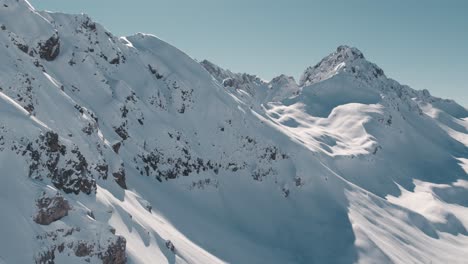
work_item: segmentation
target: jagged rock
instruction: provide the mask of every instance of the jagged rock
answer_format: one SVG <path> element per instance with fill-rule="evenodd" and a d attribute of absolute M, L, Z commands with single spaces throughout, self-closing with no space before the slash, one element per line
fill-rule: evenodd
<path fill-rule="evenodd" d="M 97 127 L 95 123 L 89 123 L 84 127 L 82 128 L 82 132 L 88 135 L 91 135 L 92 134 L 96 131 Z"/>
<path fill-rule="evenodd" d="M 114 144 L 112 147 L 115 153 L 118 154 L 121 146 L 121 142 L 117 142 L 119 143 Z"/>
<path fill-rule="evenodd" d="M 116 127 L 115 126 L 114 130 L 116 133 L 117 134 L 124 140 L 126 140 L 129 136 L 127 131 L 125 127 L 125 124 L 120 125 L 122 126 Z"/>
<path fill-rule="evenodd" d="M 58 245 L 57 249 L 59 253 L 62 253 L 63 252 L 65 248 L 65 244 L 63 243 L 62 243 Z"/>
<path fill-rule="evenodd" d="M 45 133 L 45 144 L 48 148 L 50 152 L 56 152 L 61 151 L 59 152 L 64 153 L 64 151 L 65 147 L 59 143 L 59 138 L 58 134 L 50 131 L 49 131 Z"/>
<path fill-rule="evenodd" d="M 96 24 L 92 21 L 91 20 L 91 19 L 87 17 L 87 19 L 82 23 L 82 27 L 91 31 L 96 31 Z"/>
<path fill-rule="evenodd" d="M 95 170 L 100 174 L 103 179 L 107 179 L 107 175 L 108 175 L 109 168 L 108 164 L 104 163 L 105 164 L 100 164 L 96 165 Z"/>
<path fill-rule="evenodd" d="M 109 228 L 109 233 L 96 233 L 96 237 L 90 236 L 89 230 L 82 230 L 78 227 L 66 228 L 60 228 L 35 236 L 38 241 L 46 242 L 42 250 L 37 253 L 35 258 L 36 263 L 53 264 L 54 262 L 55 254 L 72 255 L 82 258 L 83 261 L 88 262 L 93 258 L 96 259 L 100 259 L 104 263 L 114 263 L 121 264 L 126 263 L 126 238 L 119 236 L 115 236 L 115 229 L 109 226 L 106 227 Z M 76 232 L 88 232 L 86 238 L 82 240 L 84 233 L 81 234 L 81 239 L 78 239 Z"/>
<path fill-rule="evenodd" d="M 341 45 L 337 47 L 337 53 L 338 53 L 346 59 L 347 59 L 350 57 L 354 59 L 364 59 L 364 56 L 362 52 L 355 48 L 352 48 L 346 45 Z"/>
<path fill-rule="evenodd" d="M 175 253 L 176 250 L 174 244 L 169 240 L 168 239 L 165 243 L 166 246 L 171 252 Z"/>
<path fill-rule="evenodd" d="M 53 185 L 57 188 L 67 193 L 73 193 L 78 194 L 82 192 L 89 194 L 96 190 L 96 183 L 89 173 L 87 160 L 76 145 L 68 154 L 65 145 L 61 144 L 58 134 L 48 130 L 44 135 L 40 135 L 36 141 L 28 143 L 25 149 L 21 153 L 24 157 L 27 153 L 30 158 L 29 171 L 29 177 L 37 179 L 43 179 L 45 174 L 50 179 Z"/>
<path fill-rule="evenodd" d="M 64 197 L 59 194 L 55 195 L 57 196 L 52 197 L 48 197 L 44 195 L 44 196 L 37 200 L 36 205 L 39 210 L 34 217 L 34 221 L 39 224 L 44 225 L 48 225 L 53 222 L 58 220 L 68 215 L 68 212 L 71 208 L 68 202 Z"/>
<path fill-rule="evenodd" d="M 100 257 L 103 262 L 103 264 L 123 264 L 127 262 L 126 251 L 126 239 L 119 235 L 115 243 L 111 243 L 107 248 L 107 249 Z"/>
<path fill-rule="evenodd" d="M 54 170 L 54 174 L 52 178 L 52 183 L 58 188 L 68 193 L 73 193 L 78 194 L 82 192 L 89 194 L 96 190 L 96 183 L 94 179 L 88 176 L 88 164 L 85 158 L 79 150 L 78 148 L 75 148 L 70 152 L 75 155 L 75 159 L 71 159 L 67 160 L 69 168 L 65 168 L 58 170 Z"/>
<path fill-rule="evenodd" d="M 39 52 L 40 58 L 44 59 L 48 61 L 52 61 L 59 55 L 60 51 L 60 40 L 57 34 L 42 43 L 39 43 Z"/>
<path fill-rule="evenodd" d="M 359 79 L 368 81 L 382 77 L 385 77 L 383 70 L 373 63 L 366 61 L 362 52 L 356 48 L 343 45 L 337 48 L 336 52 L 329 55 L 320 61 L 319 63 L 312 67 L 308 67 L 304 72 L 300 79 L 299 84 L 301 86 L 307 86 L 330 78 L 340 72 L 347 72 Z"/>
<path fill-rule="evenodd" d="M 19 49 L 25 53 L 28 53 L 29 51 L 29 46 L 24 44 L 19 43 L 15 45 L 19 48 Z"/>
<path fill-rule="evenodd" d="M 120 64 L 120 58 L 118 55 L 117 57 L 113 59 L 108 63 L 113 64 Z"/>
<path fill-rule="evenodd" d="M 77 245 L 74 251 L 76 256 L 80 257 L 89 256 L 92 254 L 93 250 L 93 245 L 90 245 L 83 241 L 80 241 Z"/>
<path fill-rule="evenodd" d="M 122 166 L 119 170 L 119 171 L 113 173 L 114 178 L 116 182 L 121 188 L 126 189 L 127 189 L 126 183 L 126 179 L 125 170 Z"/>
<path fill-rule="evenodd" d="M 145 209 L 149 212 L 151 213 L 152 211 L 152 205 L 148 203 L 145 205 Z"/>
<path fill-rule="evenodd" d="M 229 70 L 222 68 L 204 59 L 200 64 L 217 80 L 226 87 L 242 90 L 253 96 L 260 90 L 264 88 L 267 88 L 268 84 L 259 77 L 255 75 L 244 73 L 234 73 Z"/>
<path fill-rule="evenodd" d="M 62 190 L 66 193 L 71 193 L 78 194 L 82 192 L 86 194 L 90 194 L 96 190 L 96 183 L 94 179 L 86 177 L 82 177 L 77 179 L 72 179 L 75 172 L 73 169 L 69 169 L 62 172 L 59 176 L 52 179 L 54 186 Z"/>
<path fill-rule="evenodd" d="M 228 78 L 224 79 L 222 83 L 224 87 L 234 87 L 236 83 L 234 79 L 232 78 Z"/>

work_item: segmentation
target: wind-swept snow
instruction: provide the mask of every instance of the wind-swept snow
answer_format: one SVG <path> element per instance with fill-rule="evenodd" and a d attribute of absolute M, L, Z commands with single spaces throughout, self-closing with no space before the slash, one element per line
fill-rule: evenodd
<path fill-rule="evenodd" d="M 199 63 L 181 51 L 154 36 L 141 33 L 118 38 L 87 16 L 37 11 L 24 0 L 4 0 L 0 8 L 0 207 L 3 216 L 0 227 L 0 263 L 177 263 L 431 263 L 463 263 L 468 255 L 468 243 L 467 110 L 454 102 L 433 97 L 426 91 L 416 91 L 387 78 L 379 67 L 367 61 L 358 49 L 342 46 L 315 66 L 307 69 L 298 83 L 291 77 L 281 75 L 268 82 L 254 75 L 233 73 L 206 61 Z M 38 214 L 48 219 L 38 222 Z"/>

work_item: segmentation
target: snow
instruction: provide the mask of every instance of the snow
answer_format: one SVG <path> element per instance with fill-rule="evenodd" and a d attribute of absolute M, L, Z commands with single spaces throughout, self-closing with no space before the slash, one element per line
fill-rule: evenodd
<path fill-rule="evenodd" d="M 307 68 L 298 84 L 292 77 L 281 75 L 268 82 L 252 74 L 230 72 L 207 61 L 199 63 L 181 51 L 155 36 L 141 33 L 125 37 L 116 37 L 87 16 L 36 11 L 26 1 L 5 0 L 0 10 L 0 55 L 0 207 L 3 217 L 0 227 L 0 263 L 30 263 L 46 252 L 53 250 L 56 263 L 101 263 L 100 255 L 120 236 L 125 236 L 127 263 L 431 263 L 463 263 L 468 255 L 468 111 L 453 101 L 432 97 L 427 90 L 417 91 L 388 78 L 356 48 L 341 46 L 315 66 Z M 35 223 L 36 201 L 45 192 L 48 196 L 59 192 L 72 205 L 68 215 L 46 226 Z M 39 58 L 39 45 L 57 33 L 60 40 L 59 55 L 51 61 Z M 96 181 L 96 190 L 87 194 L 79 188 L 76 193 L 66 191 L 74 181 Z M 72 174 L 65 187 L 56 183 L 51 167 Z M 93 252 L 77 257 L 79 242 L 91 245 Z M 43 141 L 50 132 L 57 133 L 57 142 Z M 125 171 L 125 189 L 117 177 Z M 64 252 L 57 250 L 63 242 Z"/>

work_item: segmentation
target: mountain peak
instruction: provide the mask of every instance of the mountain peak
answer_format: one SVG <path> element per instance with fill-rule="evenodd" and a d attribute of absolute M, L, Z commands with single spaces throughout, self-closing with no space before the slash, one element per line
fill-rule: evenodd
<path fill-rule="evenodd" d="M 312 67 L 307 68 L 301 77 L 299 82 L 300 86 L 305 86 L 325 80 L 330 78 L 341 72 L 347 72 L 356 76 L 357 77 L 368 80 L 384 76 L 383 70 L 376 65 L 366 60 L 363 54 L 359 49 L 345 45 L 341 45 L 337 47 L 336 51 L 322 59 L 319 63 Z"/>
<path fill-rule="evenodd" d="M 364 55 L 363 54 L 359 49 L 345 45 L 341 45 L 337 47 L 335 54 L 337 54 L 339 58 L 342 58 L 344 62 L 346 60 L 365 59 Z"/>
<path fill-rule="evenodd" d="M 295 84 L 295 80 L 294 77 L 283 74 L 282 74 L 278 76 L 273 78 L 269 83 L 272 84 L 281 84 L 285 83 L 294 82 Z"/>

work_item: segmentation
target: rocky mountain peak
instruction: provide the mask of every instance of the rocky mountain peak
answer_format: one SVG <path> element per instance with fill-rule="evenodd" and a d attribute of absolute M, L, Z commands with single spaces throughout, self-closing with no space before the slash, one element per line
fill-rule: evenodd
<path fill-rule="evenodd" d="M 0 263 L 227 263 L 352 263 L 357 262 L 398 263 L 403 259 L 414 262 L 452 263 L 466 259 L 467 220 L 468 207 L 466 203 L 468 163 L 467 143 L 468 111 L 454 102 L 432 97 L 428 91 L 415 91 L 385 77 L 381 69 L 366 60 L 358 49 L 341 46 L 315 66 L 308 69 L 300 82 L 308 87 L 300 87 L 292 77 L 281 75 L 268 82 L 252 74 L 231 72 L 205 60 L 199 63 L 180 50 L 152 35 L 141 33 L 119 38 L 86 16 L 34 10 L 26 0 L 3 0 L 0 4 L 0 169 L 0 208 L 2 213 L 0 236 Z"/>
<path fill-rule="evenodd" d="M 270 82 L 270 84 L 286 84 L 292 82 L 296 83 L 294 77 L 283 74 L 282 74 L 278 76 L 273 78 Z"/>
<path fill-rule="evenodd" d="M 341 72 L 346 72 L 362 79 L 369 80 L 384 76 L 384 73 L 382 69 L 373 63 L 366 60 L 362 52 L 358 49 L 354 47 L 350 47 L 345 45 L 341 45 L 332 53 L 324 58 L 317 64 L 306 69 L 300 79 L 299 84 L 301 86 L 307 86 L 330 78 Z"/>
<path fill-rule="evenodd" d="M 345 45 L 342 45 L 338 46 L 335 53 L 338 54 L 338 58 L 343 58 L 343 61 L 350 60 L 361 59 L 365 59 L 364 55 L 363 54 L 359 49 Z"/>

